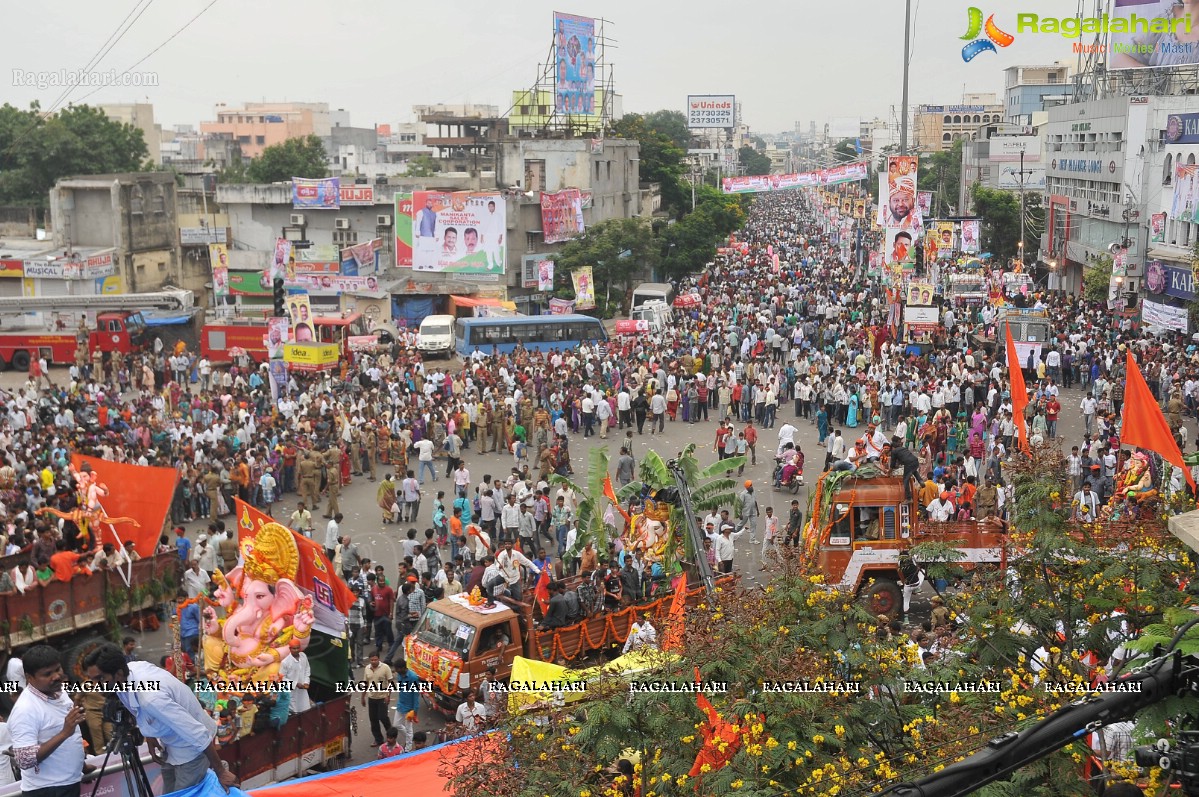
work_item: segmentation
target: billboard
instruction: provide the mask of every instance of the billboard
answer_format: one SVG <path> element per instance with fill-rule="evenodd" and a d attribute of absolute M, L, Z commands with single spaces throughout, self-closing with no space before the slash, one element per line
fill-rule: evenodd
<path fill-rule="evenodd" d="M 864 162 L 854 162 L 812 172 L 731 177 L 722 179 L 722 189 L 725 194 L 767 192 L 771 191 L 825 185 L 834 185 L 866 179 L 868 172 L 868 165 Z"/>
<path fill-rule="evenodd" d="M 339 185 L 339 205 L 344 206 L 370 206 L 375 204 L 374 186 L 370 185 L 357 184 Z"/>
<path fill-rule="evenodd" d="M 554 27 L 556 62 L 555 81 L 555 108 L 558 113 L 571 114 L 594 114 L 596 42 L 595 29 L 595 19 L 591 18 L 554 12 Z"/>
<path fill-rule="evenodd" d="M 395 194 L 394 229 L 394 248 L 397 267 L 413 267 L 413 253 L 412 244 L 413 240 L 412 193 Z"/>
<path fill-rule="evenodd" d="M 1199 143 L 1199 113 L 1168 114 L 1165 135 L 1166 144 L 1190 144 Z"/>
<path fill-rule="evenodd" d="M 989 162 L 1019 162 L 1023 152 L 1025 164 L 1039 161 L 1041 140 L 1038 136 L 1000 136 L 989 139 Z"/>
<path fill-rule="evenodd" d="M 1108 50 L 1107 69 L 1113 71 L 1132 69 L 1163 68 L 1199 64 L 1199 48 L 1175 36 L 1190 33 L 1189 6 L 1160 0 L 1114 0 L 1110 16 L 1103 17 L 1110 35 Z M 1175 12 L 1176 7 L 1182 9 L 1180 13 Z"/>
<path fill-rule="evenodd" d="M 968 220 L 961 223 L 961 251 L 967 254 L 977 254 L 980 250 L 980 222 L 977 220 Z"/>
<path fill-rule="evenodd" d="M 860 120 L 856 117 L 838 117 L 830 120 L 828 124 L 828 137 L 835 140 L 852 139 L 857 139 L 861 134 L 861 127 Z"/>
<path fill-rule="evenodd" d="M 468 274 L 503 275 L 506 257 L 506 203 L 498 192 L 487 193 L 418 191 L 413 193 L 413 267 L 415 271 Z"/>
<path fill-rule="evenodd" d="M 933 192 L 929 191 L 919 191 L 917 194 L 917 206 L 922 216 L 926 218 L 931 214 L 932 206 Z"/>
<path fill-rule="evenodd" d="M 312 313 L 310 299 L 307 291 L 288 294 L 286 301 L 286 306 L 289 319 L 291 323 L 293 340 L 300 343 L 308 343 L 316 340 L 312 319 Z"/>
<path fill-rule="evenodd" d="M 689 128 L 731 128 L 736 126 L 736 104 L 734 95 L 688 95 L 687 100 L 687 123 Z"/>
<path fill-rule="evenodd" d="M 1146 324 L 1171 330 L 1185 334 L 1188 330 L 1188 314 L 1186 308 L 1176 307 L 1162 303 L 1152 301 L 1148 299 L 1142 299 L 1142 321 Z"/>
<path fill-rule="evenodd" d="M 1172 199 L 1169 214 L 1171 218 L 1189 221 L 1195 220 L 1195 210 L 1199 205 L 1199 168 L 1194 165 L 1175 166 L 1175 172 Z"/>
<path fill-rule="evenodd" d="M 884 262 L 888 265 L 897 264 L 907 265 L 915 263 L 915 256 L 914 243 L 915 239 L 913 231 L 906 228 L 897 227 L 887 229 L 882 243 L 883 247 Z"/>
<path fill-rule="evenodd" d="M 222 244 L 211 244 L 208 246 L 213 285 L 213 293 L 215 297 L 224 297 L 228 295 L 229 287 L 229 277 L 228 258 L 226 246 Z"/>
<path fill-rule="evenodd" d="M 595 308 L 595 300 L 593 270 L 591 266 L 584 266 L 572 272 L 572 280 L 575 293 L 575 308 L 579 310 Z"/>
<path fill-rule="evenodd" d="M 877 223 L 880 227 L 905 229 L 911 231 L 920 231 L 923 225 L 922 217 L 917 202 L 917 176 L 918 160 L 917 156 L 889 156 L 887 160 L 887 172 L 880 175 L 879 206 Z"/>
<path fill-rule="evenodd" d="M 912 306 L 927 306 L 931 305 L 935 294 L 933 283 L 915 282 L 909 282 L 906 287 L 905 300 L 906 304 Z"/>
<path fill-rule="evenodd" d="M 578 188 L 572 188 L 553 193 L 542 192 L 540 198 L 543 236 L 545 243 L 557 243 L 571 239 L 584 231 L 581 194 Z"/>
<path fill-rule="evenodd" d="M 999 168 L 997 187 L 1001 189 L 1014 190 L 1020 189 L 1020 164 L 1007 164 Z M 1046 169 L 1042 166 L 1031 166 L 1026 162 L 1024 166 L 1024 189 L 1029 190 L 1046 190 Z"/>
<path fill-rule="evenodd" d="M 336 177 L 329 178 L 315 179 L 292 177 L 292 195 L 293 209 L 338 209 L 340 205 L 340 179 Z"/>

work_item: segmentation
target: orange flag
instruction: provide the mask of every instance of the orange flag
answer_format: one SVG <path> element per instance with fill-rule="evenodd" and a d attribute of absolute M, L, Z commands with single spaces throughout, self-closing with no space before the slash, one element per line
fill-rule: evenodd
<path fill-rule="evenodd" d="M 1029 449 L 1027 426 L 1025 416 L 1025 409 L 1028 403 L 1028 396 L 1020 361 L 1011 332 L 1010 325 L 1005 323 L 1006 351 L 1011 388 L 1011 394 L 1014 420 L 1018 434 L 1018 448 L 1026 453 Z"/>
<path fill-rule="evenodd" d="M 661 649 L 668 652 L 681 652 L 683 647 L 684 620 L 686 603 L 686 577 L 678 579 L 681 583 L 676 585 L 667 621 L 667 625 Z"/>
<path fill-rule="evenodd" d="M 1195 482 L 1160 408 L 1148 387 L 1133 355 L 1129 349 L 1126 361 L 1126 389 L 1122 415 L 1121 442 L 1157 453 L 1166 461 L 1181 469 L 1191 487 L 1195 490 Z"/>
<path fill-rule="evenodd" d="M 534 596 L 541 610 L 543 618 L 548 612 L 549 600 L 550 568 L 548 565 L 542 567 L 534 592 Z"/>

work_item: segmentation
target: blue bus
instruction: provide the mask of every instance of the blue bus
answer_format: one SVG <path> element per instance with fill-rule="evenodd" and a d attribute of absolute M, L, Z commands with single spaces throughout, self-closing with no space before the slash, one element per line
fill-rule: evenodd
<path fill-rule="evenodd" d="M 466 358 L 477 348 L 485 354 L 512 352 L 518 343 L 528 350 L 545 351 L 554 348 L 561 350 L 573 348 L 584 342 L 608 341 L 608 335 L 600 320 L 584 315 L 572 314 L 567 315 L 496 317 L 473 317 L 457 319 L 455 329 L 455 347 L 458 354 Z"/>

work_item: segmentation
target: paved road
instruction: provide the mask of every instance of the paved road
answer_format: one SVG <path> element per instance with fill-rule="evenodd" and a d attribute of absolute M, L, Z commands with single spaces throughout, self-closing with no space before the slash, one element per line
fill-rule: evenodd
<path fill-rule="evenodd" d="M 438 488 L 451 492 L 447 478 L 424 485 L 420 515 L 417 523 L 383 526 L 374 498 L 377 484 L 360 475 L 341 492 L 342 531 L 358 542 L 375 562 L 384 565 L 388 574 L 395 574 L 399 558 L 400 542 L 410 524 L 422 532 L 431 525 L 431 507 Z M 784 524 L 792 495 L 788 492 L 775 492 L 770 488 L 777 427 L 790 419 L 799 430 L 798 440 L 807 457 L 806 481 L 813 486 L 823 464 L 824 449 L 817 447 L 816 425 L 804 420 L 795 420 L 793 402 L 781 407 L 775 429 L 761 429 L 759 435 L 757 464 L 748 464 L 742 479 L 753 479 L 762 510 L 771 505 Z M 664 457 L 673 456 L 689 443 L 695 442 L 702 462 L 714 461 L 715 413 L 709 421 L 693 424 L 667 421 L 664 435 L 634 434 L 633 455 L 639 463 L 648 451 L 655 450 Z M 1081 416 L 1077 409 L 1083 393 L 1077 389 L 1062 394 L 1063 413 L 1058 432 L 1068 446 L 1081 443 L 1083 432 Z M 762 571 L 761 549 L 744 537 L 737 542 L 736 565 L 748 585 L 763 584 L 770 574 Z M 473 450 L 465 453 L 465 460 L 477 484 L 484 474 L 504 477 L 513 465 L 511 455 L 481 454 Z M 605 447 L 614 466 L 624 434 L 613 429 L 607 440 L 572 435 L 572 462 L 587 463 L 591 448 Z M 144 659 L 155 661 L 166 651 L 167 637 L 163 632 L 140 635 L 141 653 Z M 364 709 L 359 708 L 361 732 L 354 743 L 354 760 L 359 763 L 374 757 Z M 274 516 L 286 519 L 294 508 L 298 497 L 292 493 L 275 505 Z M 0 374 L 0 386 L 10 390 L 22 383 L 23 377 L 10 371 Z M 313 511 L 317 539 L 324 539 L 323 503 L 320 512 Z M 425 712 L 419 727 L 432 731 L 442 724 Z M 802 488 L 797 497 L 807 513 L 808 488 Z M 194 537 L 205 525 L 204 521 L 190 524 L 189 536 Z M 865 430 L 861 425 L 858 429 L 842 431 L 851 440 Z M 918 599 L 916 617 L 926 610 L 927 601 Z M 64 369 L 52 369 L 54 379 L 66 377 Z M 444 471 L 444 462 L 440 462 L 439 477 Z"/>

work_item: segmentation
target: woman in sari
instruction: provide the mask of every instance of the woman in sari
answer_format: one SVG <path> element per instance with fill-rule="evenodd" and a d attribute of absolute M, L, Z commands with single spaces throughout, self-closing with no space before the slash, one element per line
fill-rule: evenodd
<path fill-rule="evenodd" d="M 858 426 L 859 404 L 859 399 L 856 391 L 849 396 L 846 418 L 846 425 L 851 428 L 855 428 Z"/>
<path fill-rule="evenodd" d="M 386 524 L 394 521 L 395 517 L 394 508 L 396 504 L 396 490 L 395 485 L 392 479 L 392 474 L 387 473 L 377 489 L 376 497 L 377 503 L 381 510 L 382 514 L 382 522 Z"/>

